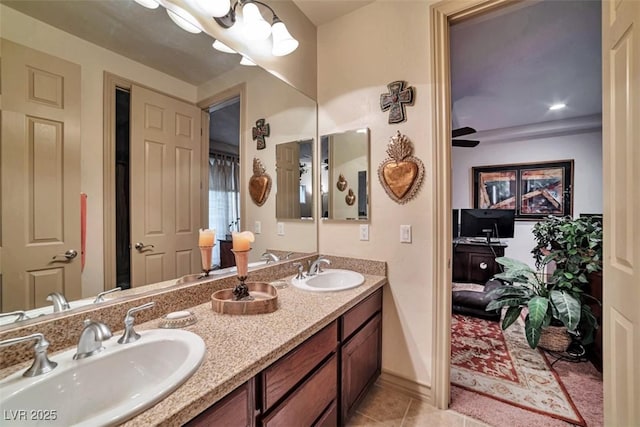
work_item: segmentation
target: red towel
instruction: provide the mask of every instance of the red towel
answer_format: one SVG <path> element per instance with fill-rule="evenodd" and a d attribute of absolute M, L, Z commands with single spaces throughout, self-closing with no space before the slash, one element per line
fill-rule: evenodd
<path fill-rule="evenodd" d="M 81 204 L 81 271 L 84 271 L 85 261 L 86 237 L 86 220 L 87 196 L 85 193 L 81 193 L 81 200 L 80 198 Z"/>

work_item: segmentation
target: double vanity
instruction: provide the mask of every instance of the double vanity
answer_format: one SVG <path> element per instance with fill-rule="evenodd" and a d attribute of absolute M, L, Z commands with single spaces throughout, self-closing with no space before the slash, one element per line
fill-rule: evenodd
<path fill-rule="evenodd" d="M 212 310 L 211 294 L 217 290 L 233 287 L 237 279 L 233 275 L 163 288 L 113 303 L 99 309 L 85 310 L 39 322 L 34 320 L 14 329 L 0 329 L 0 341 L 41 332 L 50 343 L 49 358 L 59 365 L 49 373 L 30 378 L 21 375 L 33 362 L 33 342 L 0 349 L 4 369 L 0 373 L 0 387 L 4 390 L 0 407 L 5 416 L 27 416 L 22 421 L 34 421 L 29 411 L 35 410 L 34 417 L 55 411 L 55 419 L 49 418 L 46 425 L 104 425 L 123 424 L 128 426 L 167 425 L 262 425 L 342 425 L 380 372 L 382 288 L 386 282 L 385 262 L 329 257 L 331 264 L 312 279 L 296 279 L 297 263 L 307 265 L 318 257 L 314 255 L 258 268 L 249 273 L 249 281 L 271 282 L 278 290 L 278 310 L 268 314 L 246 315 L 219 314 Z M 84 319 L 102 322 L 114 335 L 103 342 L 105 350 L 85 359 L 73 360 Z M 199 320 L 195 323 L 180 329 L 158 329 L 167 313 L 188 309 Z M 126 313 L 142 305 L 149 308 L 136 312 L 135 329 L 141 337 L 130 344 L 118 344 Z M 15 400 L 20 389 L 27 400 Z M 84 402 L 69 406 L 68 401 Z"/>

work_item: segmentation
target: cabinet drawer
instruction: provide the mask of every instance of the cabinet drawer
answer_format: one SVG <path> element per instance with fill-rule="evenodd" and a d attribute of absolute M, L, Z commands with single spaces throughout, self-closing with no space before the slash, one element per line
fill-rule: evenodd
<path fill-rule="evenodd" d="M 271 366 L 262 372 L 262 396 L 263 408 L 265 412 L 269 409 L 331 353 L 335 351 L 338 343 L 337 328 L 337 320 L 329 325 Z"/>
<path fill-rule="evenodd" d="M 262 420 L 262 426 L 269 427 L 311 426 L 318 422 L 325 425 L 332 425 L 323 419 L 327 408 L 337 399 L 337 358 L 335 354 L 321 366 L 321 367 L 290 396 L 284 401 L 270 414 Z"/>
<path fill-rule="evenodd" d="M 381 288 L 365 299 L 342 316 L 341 339 L 342 342 L 346 341 L 350 336 L 378 311 L 381 311 L 382 307 L 382 288 Z"/>

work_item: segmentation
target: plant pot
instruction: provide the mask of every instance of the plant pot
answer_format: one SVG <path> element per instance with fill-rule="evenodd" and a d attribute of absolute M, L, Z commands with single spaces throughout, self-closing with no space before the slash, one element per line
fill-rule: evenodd
<path fill-rule="evenodd" d="M 542 330 L 538 346 L 544 349 L 557 352 L 565 352 L 570 344 L 571 342 L 571 338 L 565 326 L 549 326 Z"/>

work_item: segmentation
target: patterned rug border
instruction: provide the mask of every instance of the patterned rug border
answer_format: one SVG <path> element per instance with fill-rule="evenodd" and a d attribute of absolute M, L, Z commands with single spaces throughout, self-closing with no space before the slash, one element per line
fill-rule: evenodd
<path fill-rule="evenodd" d="M 451 384 L 462 389 L 496 400 L 527 411 L 547 416 L 567 422 L 571 424 L 583 427 L 587 427 L 586 422 L 568 392 L 557 372 L 552 367 L 545 353 L 539 347 L 533 351 L 535 351 L 542 356 L 548 370 L 553 376 L 562 392 L 565 396 L 568 403 L 576 414 L 577 420 L 565 417 L 561 415 L 530 407 L 505 399 L 472 388 L 452 381 Z M 506 337 L 503 336 L 506 342 Z"/>

